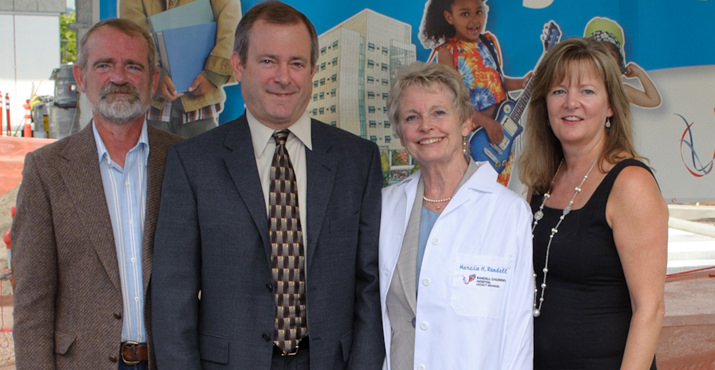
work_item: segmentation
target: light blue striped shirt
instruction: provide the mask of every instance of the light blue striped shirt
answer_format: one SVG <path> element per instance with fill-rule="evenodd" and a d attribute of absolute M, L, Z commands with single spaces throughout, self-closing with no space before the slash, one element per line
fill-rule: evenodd
<path fill-rule="evenodd" d="M 146 336 L 144 320 L 144 296 L 142 274 L 142 247 L 145 216 L 147 163 L 149 151 L 147 128 L 145 121 L 137 144 L 125 156 L 124 169 L 112 160 L 94 124 L 93 129 L 99 157 L 100 170 L 108 208 L 111 219 L 118 261 L 123 303 L 123 318 L 122 341 L 132 340 L 142 343 L 146 342 Z"/>

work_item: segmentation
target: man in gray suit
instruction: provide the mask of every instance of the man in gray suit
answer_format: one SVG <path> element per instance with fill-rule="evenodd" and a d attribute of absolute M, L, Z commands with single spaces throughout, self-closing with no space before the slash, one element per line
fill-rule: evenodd
<path fill-rule="evenodd" d="M 158 366 L 163 369 L 381 369 L 384 358 L 378 283 L 378 234 L 382 178 L 378 148 L 372 143 L 313 119 L 306 114 L 318 55 L 317 33 L 308 19 L 294 8 L 277 1 L 267 1 L 248 10 L 237 27 L 232 64 L 236 79 L 240 82 L 247 109 L 244 115 L 211 131 L 171 148 L 168 157 L 155 243 L 154 273 L 152 279 L 152 313 Z M 281 170 L 271 162 L 286 148 L 294 177 L 285 188 L 297 187 L 297 202 L 278 211 L 274 200 L 286 195 L 271 185 Z M 291 242 L 298 246 L 288 260 L 298 262 L 283 277 L 279 262 L 288 247 L 281 251 L 277 226 L 289 218 L 286 234 L 297 237 Z"/>
<path fill-rule="evenodd" d="M 152 246 L 167 148 L 180 139 L 176 136 L 147 126 L 144 119 L 157 78 L 153 45 L 149 34 L 129 20 L 108 19 L 93 26 L 80 42 L 79 61 L 74 67 L 74 74 L 81 91 L 87 94 L 92 107 L 92 123 L 78 133 L 29 153 L 26 158 L 12 231 L 13 261 L 15 285 L 14 332 L 16 363 L 17 370 L 33 369 L 155 369 L 148 346 L 151 340 L 147 300 L 152 261 Z"/>

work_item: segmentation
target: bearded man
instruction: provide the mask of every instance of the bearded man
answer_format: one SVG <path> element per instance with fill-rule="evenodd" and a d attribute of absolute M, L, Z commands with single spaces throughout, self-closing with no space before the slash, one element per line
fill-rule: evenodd
<path fill-rule="evenodd" d="M 107 19 L 93 26 L 80 42 L 78 63 L 74 66 L 73 73 L 81 91 L 87 95 L 92 107 L 92 123 L 80 132 L 30 153 L 26 157 L 17 203 L 17 211 L 11 231 L 15 287 L 14 334 L 17 369 L 156 369 L 152 356 L 148 293 L 152 261 L 153 241 L 166 156 L 169 146 L 181 139 L 176 136 L 147 126 L 144 118 L 159 74 L 155 69 L 155 51 L 150 35 L 135 23 L 125 19 Z"/>

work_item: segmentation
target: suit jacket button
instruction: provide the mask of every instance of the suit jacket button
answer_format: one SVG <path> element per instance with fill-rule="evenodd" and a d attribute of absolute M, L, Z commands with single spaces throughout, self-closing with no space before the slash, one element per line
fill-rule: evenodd
<path fill-rule="evenodd" d="M 268 334 L 264 333 L 263 332 L 262 337 L 263 339 L 268 342 L 269 340 L 270 342 L 271 338 Z"/>
<path fill-rule="evenodd" d="M 273 285 L 272 283 L 268 283 L 265 285 L 266 287 L 269 292 L 273 292 Z"/>
<path fill-rule="evenodd" d="M 113 355 L 109 356 L 109 358 L 110 361 L 115 363 L 118 362 L 118 357 Z"/>
<path fill-rule="evenodd" d="M 120 319 L 122 318 L 122 314 L 118 312 L 114 312 L 113 315 L 115 319 Z"/>

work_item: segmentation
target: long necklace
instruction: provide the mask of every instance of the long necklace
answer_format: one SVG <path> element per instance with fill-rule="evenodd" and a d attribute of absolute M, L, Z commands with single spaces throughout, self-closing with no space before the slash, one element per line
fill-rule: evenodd
<path fill-rule="evenodd" d="M 538 308 L 537 303 L 538 288 L 535 287 L 534 292 L 533 315 L 535 317 L 540 317 L 544 296 L 547 284 L 546 285 L 548 271 L 549 253 L 553 238 L 558 232 L 558 228 L 569 213 L 576 197 L 581 191 L 582 187 L 598 160 L 597 157 L 588 171 L 584 176 L 579 185 L 574 188 L 574 193 L 566 208 L 563 209 L 562 214 L 556 224 L 551 230 L 547 246 L 544 266 L 543 270 L 543 278 L 541 286 L 541 293 L 538 302 Z M 546 200 L 550 198 L 550 194 L 553 188 L 554 182 L 563 163 L 563 159 L 562 159 L 551 182 L 548 192 L 543 195 L 543 199 L 538 211 L 534 215 L 534 219 L 532 229 L 532 240 L 534 236 L 534 231 L 539 222 L 543 217 L 543 210 Z M 533 274 L 535 280 L 537 275 Z"/>

